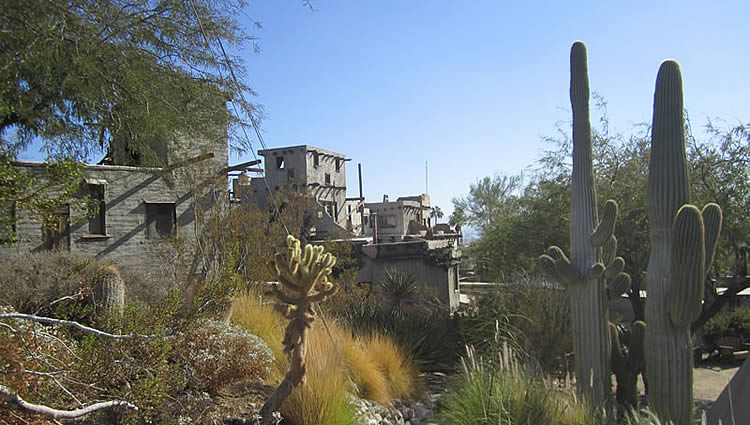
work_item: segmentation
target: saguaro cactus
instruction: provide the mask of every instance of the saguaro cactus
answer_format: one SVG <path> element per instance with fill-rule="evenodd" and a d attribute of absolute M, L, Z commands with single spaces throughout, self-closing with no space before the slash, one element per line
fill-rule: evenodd
<path fill-rule="evenodd" d="M 305 359 L 307 331 L 315 319 L 314 304 L 334 294 L 338 288 L 328 278 L 336 261 L 336 257 L 329 253 L 324 253 L 323 246 L 306 245 L 303 251 L 299 240 L 290 235 L 287 239 L 287 252 L 277 253 L 274 259 L 269 265 L 272 272 L 277 278 L 283 288 L 274 285 L 272 292 L 281 303 L 276 306 L 289 321 L 283 341 L 284 351 L 290 357 L 290 369 L 277 389 L 272 394 L 259 412 L 262 424 L 269 424 L 273 422 L 272 413 L 277 410 L 290 392 L 299 384 L 304 384 L 306 370 Z"/>
<path fill-rule="evenodd" d="M 664 422 L 671 421 L 676 425 L 689 425 L 693 415 L 692 347 L 690 337 L 690 323 L 700 315 L 706 270 L 712 261 L 721 225 L 721 210 L 717 204 L 709 204 L 701 211 L 689 203 L 689 186 L 685 148 L 682 83 L 679 65 L 675 61 L 669 60 L 662 63 L 658 73 L 654 98 L 652 142 L 647 193 L 647 202 L 651 241 L 651 249 L 646 279 L 647 298 L 645 316 L 648 327 L 646 334 L 646 374 L 649 384 L 649 405 Z"/>
<path fill-rule="evenodd" d="M 592 160 L 591 129 L 589 117 L 589 91 L 586 48 L 583 43 L 577 42 L 572 45 L 570 58 L 571 64 L 570 95 L 573 114 L 573 158 L 570 236 L 571 240 L 571 255 L 569 260 L 560 248 L 552 246 L 538 261 L 542 269 L 565 286 L 571 308 L 574 342 L 576 375 L 579 391 L 596 404 L 600 404 L 610 391 L 610 338 L 608 325 L 607 292 L 600 279 L 608 269 L 600 260 L 603 245 L 608 245 L 607 252 L 615 253 L 616 243 L 613 234 L 617 212 L 616 202 L 608 201 L 602 223 L 598 222 Z M 621 273 L 620 258 L 615 265 L 614 256 L 605 263 L 612 267 L 610 273 L 614 277 Z M 617 273 L 611 273 L 618 268 Z"/>

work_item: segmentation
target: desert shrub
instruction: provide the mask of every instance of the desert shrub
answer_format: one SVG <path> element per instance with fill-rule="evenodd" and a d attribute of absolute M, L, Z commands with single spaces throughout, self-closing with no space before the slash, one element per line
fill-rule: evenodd
<path fill-rule="evenodd" d="M 497 329 L 501 330 L 499 343 L 505 342 L 536 360 L 545 373 L 560 374 L 570 370 L 572 366 L 572 331 L 570 321 L 569 307 L 565 292 L 527 277 L 521 277 L 516 284 L 500 286 L 478 298 L 472 311 L 462 320 L 466 342 L 475 346 L 482 353 L 486 348 L 490 351 L 497 349 L 498 334 Z"/>
<path fill-rule="evenodd" d="M 213 320 L 199 320 L 188 329 L 178 335 L 172 347 L 174 355 L 178 360 L 187 366 L 191 387 L 215 393 L 223 386 L 247 379 L 264 379 L 269 373 L 274 358 L 271 351 L 263 340 L 240 327 Z"/>
<path fill-rule="evenodd" d="M 715 343 L 718 338 L 728 336 L 735 336 L 750 340 L 750 307 L 740 307 L 733 311 L 716 315 L 707 322 L 704 327 L 704 339 L 710 344 Z"/>
<path fill-rule="evenodd" d="M 121 340 L 100 337 L 64 326 L 36 324 L 18 319 L 6 319 L 0 327 L 3 350 L 0 350 L 0 362 L 8 366 L 0 376 L 0 383 L 7 386 L 29 401 L 63 409 L 77 408 L 79 402 L 86 404 L 109 399 L 125 400 L 139 407 L 138 412 L 115 409 L 95 412 L 88 418 L 94 423 L 143 423 L 164 422 L 175 413 L 165 410 L 165 400 L 185 389 L 185 376 L 180 365 L 169 359 L 171 344 L 167 338 L 137 338 Z M 121 325 L 124 332 L 145 335 L 162 333 L 175 310 L 174 303 L 165 303 L 153 309 L 147 309 L 131 304 L 122 312 Z M 64 392 L 50 376 L 54 376 L 75 398 Z M 27 419 L 34 416 L 18 410 L 15 414 Z M 20 353 L 23 357 L 23 363 L 14 362 Z M 16 347 L 6 351 L 4 347 Z"/>
<path fill-rule="evenodd" d="M 63 315 L 72 313 L 72 303 L 64 302 L 47 307 L 54 301 L 62 297 L 78 294 L 80 299 L 90 295 L 90 288 L 101 268 L 100 264 L 87 257 L 66 252 L 41 252 L 28 255 L 0 258 L 0 286 L 1 302 L 6 305 L 12 306 L 17 312 L 32 313 L 42 310 L 47 314 Z"/>
<path fill-rule="evenodd" d="M 453 368 L 458 357 L 461 338 L 458 320 L 451 317 L 447 307 L 435 306 L 428 309 L 415 309 L 403 311 L 393 311 L 386 306 L 374 303 L 350 306 L 339 318 L 348 324 L 356 335 L 370 335 L 375 334 L 386 335 L 403 348 L 419 369 L 423 371 L 447 371 Z"/>
<path fill-rule="evenodd" d="M 232 310 L 231 323 L 242 327 L 266 342 L 274 357 L 274 364 L 271 371 L 270 377 L 272 381 L 279 382 L 283 377 L 288 366 L 287 354 L 283 352 L 283 346 L 282 342 L 287 321 L 274 307 L 270 298 L 266 298 L 257 291 L 253 291 L 235 297 L 232 303 Z"/>
<path fill-rule="evenodd" d="M 437 418 L 439 423 L 455 425 L 507 424 L 564 425 L 584 425 L 597 423 L 590 410 L 584 403 L 578 402 L 570 390 L 562 390 L 554 387 L 546 380 L 528 370 L 519 363 L 510 350 L 492 359 L 482 359 L 470 348 L 466 357 L 462 359 L 462 372 L 453 378 L 439 407 Z"/>
<path fill-rule="evenodd" d="M 347 394 L 352 393 L 387 405 L 394 398 L 404 398 L 418 393 L 419 386 L 416 382 L 417 371 L 403 350 L 386 336 L 368 335 L 354 336 L 345 321 L 320 318 L 314 322 L 307 339 L 307 375 L 305 385 L 296 388 L 282 406 L 281 412 L 286 419 L 297 425 L 318 424 L 348 424 L 356 422 L 353 407 L 349 404 Z M 288 369 L 288 357 L 282 350 L 282 341 L 286 320 L 258 294 L 245 294 L 234 299 L 232 311 L 232 321 L 266 340 L 274 353 L 278 353 L 271 375 L 273 379 L 280 381 Z"/>

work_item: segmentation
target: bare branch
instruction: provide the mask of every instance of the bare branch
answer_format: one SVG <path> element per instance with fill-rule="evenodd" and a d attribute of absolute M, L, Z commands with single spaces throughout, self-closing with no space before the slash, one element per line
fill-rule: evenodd
<path fill-rule="evenodd" d="M 148 335 L 129 334 L 125 335 L 117 335 L 109 333 L 93 328 L 84 325 L 74 321 L 63 320 L 40 316 L 18 313 L 6 313 L 4 314 L 0 314 L 0 319 L 20 319 L 43 323 L 63 325 L 74 327 L 80 330 L 94 334 L 98 336 L 116 339 L 127 339 L 142 338 L 146 339 L 164 337 L 168 334 Z"/>
<path fill-rule="evenodd" d="M 37 404 L 29 403 L 3 385 L 0 385 L 0 398 L 9 403 L 15 404 L 22 409 L 38 414 L 52 418 L 68 419 L 77 418 L 101 409 L 116 407 L 123 407 L 135 410 L 139 410 L 136 406 L 130 403 L 124 401 L 118 400 L 96 403 L 87 407 L 71 410 L 60 410 Z"/>

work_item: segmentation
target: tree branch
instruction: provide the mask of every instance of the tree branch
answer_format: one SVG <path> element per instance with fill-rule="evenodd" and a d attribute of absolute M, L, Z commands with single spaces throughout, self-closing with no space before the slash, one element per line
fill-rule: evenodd
<path fill-rule="evenodd" d="M 0 319 L 20 319 L 43 323 L 64 325 L 74 327 L 80 330 L 94 334 L 98 336 L 116 339 L 126 339 L 143 338 L 147 339 L 152 338 L 157 338 L 167 336 L 167 334 L 147 335 L 130 334 L 124 335 L 118 335 L 112 334 L 93 328 L 84 325 L 77 322 L 57 319 L 47 317 L 18 313 L 6 313 L 4 314 L 0 314 Z"/>
<path fill-rule="evenodd" d="M 38 414 L 52 418 L 59 419 L 68 419 L 77 418 L 93 412 L 97 410 L 114 407 L 123 407 L 135 410 L 139 410 L 136 406 L 124 401 L 118 400 L 96 403 L 87 407 L 71 410 L 60 410 L 37 404 L 29 403 L 3 385 L 0 385 L 0 398 L 9 403 L 15 404 L 22 409 Z"/>

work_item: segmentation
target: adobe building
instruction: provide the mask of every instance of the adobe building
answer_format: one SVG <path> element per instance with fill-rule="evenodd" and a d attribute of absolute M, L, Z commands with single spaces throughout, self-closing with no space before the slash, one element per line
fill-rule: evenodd
<path fill-rule="evenodd" d="M 166 166 L 162 167 L 137 166 L 138 158 L 114 155 L 104 159 L 101 164 L 84 164 L 85 179 L 81 183 L 80 195 L 89 195 L 99 205 L 98 213 L 91 217 L 69 204 L 64 205 L 55 212 L 57 225 L 51 229 L 28 212 L 14 206 L 9 210 L 15 219 L 13 231 L 16 239 L 0 245 L 0 255 L 20 255 L 47 250 L 59 250 L 111 260 L 123 268 L 133 268 L 145 272 L 163 269 L 166 264 L 174 263 L 166 243 L 180 239 L 186 247 L 194 247 L 197 233 L 196 211 L 227 203 L 226 174 L 228 157 L 226 139 L 213 143 L 194 141 L 177 146 L 163 147 L 154 150 Z M 42 185 L 47 163 L 16 161 L 13 166 L 31 176 L 39 178 Z"/>
<path fill-rule="evenodd" d="M 350 160 L 342 154 L 306 145 L 293 146 L 262 150 L 258 152 L 264 159 L 264 178 L 251 178 L 250 187 L 242 189 L 241 202 L 251 202 L 262 207 L 268 206 L 269 190 L 276 194 L 285 189 L 311 194 L 311 205 L 307 208 L 312 224 L 309 235 L 313 239 L 323 239 L 352 232 L 355 224 L 352 211 L 353 203 L 346 198 L 346 176 L 345 163 Z"/>

